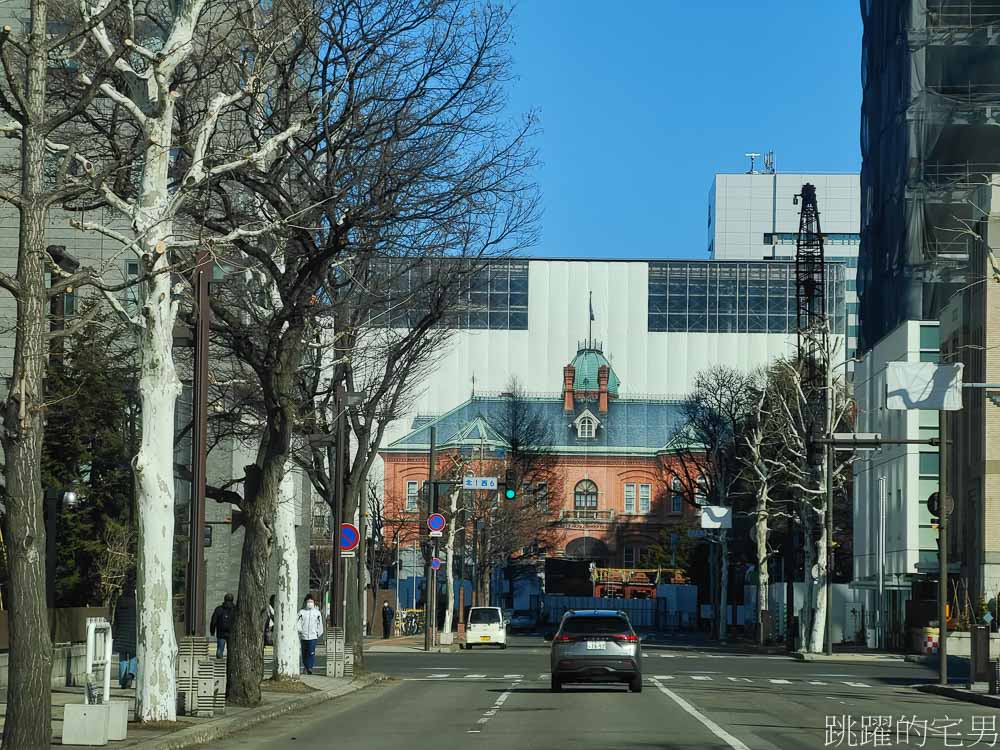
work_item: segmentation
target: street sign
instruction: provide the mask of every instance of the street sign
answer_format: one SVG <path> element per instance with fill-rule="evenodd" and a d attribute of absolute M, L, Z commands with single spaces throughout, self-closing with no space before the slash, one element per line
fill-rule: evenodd
<path fill-rule="evenodd" d="M 443 532 L 439 530 L 433 530 L 429 532 L 429 537 L 434 538 L 440 538 L 443 536 Z"/>
<path fill-rule="evenodd" d="M 430 563 L 432 570 L 436 571 L 440 569 L 442 562 L 438 557 L 432 558 Z"/>
<path fill-rule="evenodd" d="M 495 477 L 485 477 L 465 476 L 463 482 L 463 488 L 471 490 L 494 490 L 498 489 L 498 479 Z"/>
<path fill-rule="evenodd" d="M 355 556 L 355 551 L 351 550 L 352 551 L 342 551 L 341 554 L 341 558 L 343 559 L 350 558 L 354 558 Z"/>
<path fill-rule="evenodd" d="M 343 552 L 350 552 L 356 549 L 360 540 L 360 536 L 358 528 L 354 524 L 348 523 L 342 523 L 340 535 L 340 547 Z"/>
<path fill-rule="evenodd" d="M 983 616 L 983 622 L 988 625 L 992 622 L 994 618 L 992 614 L 988 610 Z"/>
<path fill-rule="evenodd" d="M 444 529 L 446 522 L 445 517 L 439 513 L 431 513 L 427 519 L 427 526 L 431 532 L 440 532 Z"/>

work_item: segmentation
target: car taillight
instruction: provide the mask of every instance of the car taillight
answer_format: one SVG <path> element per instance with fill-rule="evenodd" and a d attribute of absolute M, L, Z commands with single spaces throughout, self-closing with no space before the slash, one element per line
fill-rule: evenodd
<path fill-rule="evenodd" d="M 560 635 L 555 638 L 555 642 L 570 642 L 575 640 L 574 636 L 564 635 Z"/>
<path fill-rule="evenodd" d="M 617 641 L 634 642 L 638 642 L 638 637 L 633 634 L 619 634 L 612 637 Z"/>

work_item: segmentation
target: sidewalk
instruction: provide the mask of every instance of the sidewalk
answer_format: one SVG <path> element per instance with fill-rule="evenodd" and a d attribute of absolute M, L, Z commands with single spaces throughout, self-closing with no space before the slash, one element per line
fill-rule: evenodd
<path fill-rule="evenodd" d="M 178 750 L 213 741 L 275 718 L 289 712 L 301 710 L 349 694 L 385 679 L 383 675 L 371 673 L 353 680 L 302 675 L 305 692 L 281 692 L 269 690 L 266 681 L 262 686 L 262 704 L 252 708 L 228 706 L 224 714 L 205 719 L 183 716 L 172 726 L 145 727 L 133 721 L 129 722 L 127 740 L 108 743 L 109 748 L 136 748 L 141 746 L 145 750 Z M 52 689 L 52 747 L 76 747 L 62 744 L 64 705 L 83 702 L 83 688 L 64 687 Z M 129 702 L 130 720 L 134 709 L 134 689 L 124 690 L 112 686 L 112 700 Z M 6 703 L 0 705 L 5 716 Z M 4 717 L 0 716 L 0 728 Z"/>
<path fill-rule="evenodd" d="M 405 636 L 386 639 L 372 640 L 367 640 L 365 644 L 366 653 L 411 653 L 424 650 L 424 636 L 421 634 L 413 636 Z M 457 642 L 451 645 L 438 645 L 430 647 L 432 653 L 450 653 L 459 651 L 459 646 Z M 457 634 L 454 635 L 457 641 Z"/>

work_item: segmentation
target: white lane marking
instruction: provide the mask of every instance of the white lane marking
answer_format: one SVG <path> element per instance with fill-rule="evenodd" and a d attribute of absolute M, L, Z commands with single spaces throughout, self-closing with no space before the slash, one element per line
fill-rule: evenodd
<path fill-rule="evenodd" d="M 713 678 L 707 675 L 691 675 L 691 678 L 695 680 L 707 681 L 711 681 Z"/>
<path fill-rule="evenodd" d="M 844 684 L 848 686 L 858 688 L 869 688 L 870 686 L 864 683 L 858 682 L 851 682 L 845 681 Z"/>
<path fill-rule="evenodd" d="M 769 682 L 775 684 L 791 684 L 790 680 L 784 679 L 769 679 Z"/>
<path fill-rule="evenodd" d="M 821 677 L 850 677 L 850 674 L 843 674 L 821 673 L 817 673 L 808 676 Z"/>
<path fill-rule="evenodd" d="M 463 676 L 465 679 L 474 678 L 484 678 L 487 676 L 484 674 L 468 674 Z"/>
<path fill-rule="evenodd" d="M 549 678 L 550 677 L 550 673 L 540 673 L 538 677 L 539 680 L 544 680 Z"/>
<path fill-rule="evenodd" d="M 452 667 L 427 667 L 423 668 L 417 668 L 421 671 L 464 671 L 464 668 Z"/>
<path fill-rule="evenodd" d="M 661 658 L 676 658 L 676 654 L 659 654 L 657 655 Z"/>
<path fill-rule="evenodd" d="M 720 674 L 716 671 L 700 670 L 686 670 L 678 672 L 681 674 Z"/>
<path fill-rule="evenodd" d="M 650 654 L 644 652 L 643 655 L 644 658 L 649 658 L 650 656 Z"/>
<path fill-rule="evenodd" d="M 518 674 L 506 674 L 502 676 L 506 679 L 522 679 L 524 675 Z"/>
<path fill-rule="evenodd" d="M 732 750 L 749 750 L 749 748 L 740 740 L 727 732 L 721 727 L 706 716 L 701 713 L 689 703 L 654 679 L 654 685 L 664 694 L 673 700 L 682 708 L 697 719 L 720 739 L 727 743 Z"/>
<path fill-rule="evenodd" d="M 825 686 L 829 684 L 828 683 L 823 681 L 808 681 L 808 684 L 813 685 L 821 685 Z"/>
<path fill-rule="evenodd" d="M 439 673 L 437 674 L 433 674 L 429 675 L 429 678 L 448 678 L 450 675 L 446 673 Z"/>
<path fill-rule="evenodd" d="M 734 682 L 743 682 L 750 683 L 753 681 L 749 678 L 741 677 L 728 677 L 727 679 Z"/>
<path fill-rule="evenodd" d="M 512 690 L 520 684 L 520 679 L 515 679 L 511 686 L 501 694 L 490 708 L 485 711 L 481 717 L 477 720 L 477 724 L 484 725 L 494 716 L 499 712 L 512 693 Z M 469 730 L 478 733 L 479 730 Z"/>
<path fill-rule="evenodd" d="M 669 675 L 657 675 L 652 678 L 652 679 L 659 680 L 670 680 L 674 679 L 674 677 Z"/>

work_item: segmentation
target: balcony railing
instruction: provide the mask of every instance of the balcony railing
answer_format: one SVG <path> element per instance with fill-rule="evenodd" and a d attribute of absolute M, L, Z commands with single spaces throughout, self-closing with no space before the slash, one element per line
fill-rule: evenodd
<path fill-rule="evenodd" d="M 586 521 L 608 523 L 614 520 L 614 510 L 584 510 L 575 509 L 571 510 L 560 510 L 560 521 Z"/>
<path fill-rule="evenodd" d="M 1000 3 L 987 3 L 970 0 L 959 2 L 952 0 L 941 2 L 934 2 L 928 3 L 927 12 L 927 24 L 929 28 L 944 29 L 971 29 L 1000 24 Z"/>

